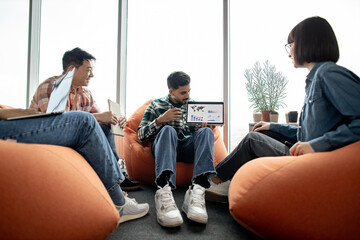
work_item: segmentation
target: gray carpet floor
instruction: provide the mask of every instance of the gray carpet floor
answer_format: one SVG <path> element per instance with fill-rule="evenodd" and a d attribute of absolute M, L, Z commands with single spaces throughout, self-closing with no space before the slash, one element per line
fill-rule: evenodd
<path fill-rule="evenodd" d="M 229 213 L 228 204 L 224 204 L 211 202 L 207 202 L 206 205 L 209 219 L 206 225 L 200 224 L 187 219 L 186 215 L 181 210 L 184 196 L 187 189 L 188 188 L 180 187 L 173 191 L 174 198 L 179 209 L 181 211 L 184 222 L 181 226 L 174 228 L 165 228 L 158 224 L 156 218 L 156 212 L 155 208 L 154 197 L 156 190 L 156 186 L 148 186 L 142 185 L 141 189 L 128 192 L 130 198 L 135 198 L 139 203 L 147 202 L 150 206 L 149 214 L 142 218 L 120 224 L 118 227 L 107 239 L 108 240 L 123 239 L 121 240 L 132 239 L 216 239 L 218 240 L 223 239 L 230 240 L 234 239 L 241 240 L 257 240 L 261 239 L 244 228 L 235 221 Z"/>

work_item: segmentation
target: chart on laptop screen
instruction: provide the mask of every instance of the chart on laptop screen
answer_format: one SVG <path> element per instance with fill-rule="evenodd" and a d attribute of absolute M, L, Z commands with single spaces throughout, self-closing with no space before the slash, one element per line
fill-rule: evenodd
<path fill-rule="evenodd" d="M 187 122 L 191 124 L 192 123 L 197 123 L 206 122 L 210 124 L 217 124 L 222 125 L 224 122 L 223 118 L 224 108 L 224 103 L 222 102 L 190 102 L 188 103 L 187 112 Z"/>

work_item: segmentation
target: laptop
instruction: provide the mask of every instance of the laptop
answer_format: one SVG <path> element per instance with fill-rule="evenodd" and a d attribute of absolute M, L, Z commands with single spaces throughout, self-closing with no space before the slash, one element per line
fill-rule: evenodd
<path fill-rule="evenodd" d="M 55 81 L 49 100 L 46 113 L 33 114 L 29 115 L 19 116 L 6 118 L 5 120 L 13 120 L 29 118 L 40 117 L 59 114 L 65 112 L 68 98 L 70 89 L 71 87 L 73 77 L 75 70 L 75 68 L 74 68 Z"/>
<path fill-rule="evenodd" d="M 120 117 L 121 116 L 120 105 L 117 103 L 109 99 L 108 98 L 109 110 L 112 111 L 118 117 Z M 124 136 L 124 129 L 120 127 L 120 125 L 119 124 L 115 125 L 111 124 L 111 130 L 114 135 Z"/>
<path fill-rule="evenodd" d="M 187 105 L 187 122 L 189 125 L 193 125 L 205 122 L 212 125 L 223 125 L 224 123 L 224 102 L 198 102 L 194 101 L 196 102 L 188 102 Z"/>

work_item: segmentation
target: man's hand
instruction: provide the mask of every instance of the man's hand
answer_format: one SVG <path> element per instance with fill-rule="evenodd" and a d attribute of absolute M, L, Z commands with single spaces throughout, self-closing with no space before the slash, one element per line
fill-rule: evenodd
<path fill-rule="evenodd" d="M 115 125 L 118 124 L 118 119 L 115 114 L 111 111 L 108 111 L 100 113 L 95 113 L 93 114 L 97 121 L 107 125 L 111 124 Z"/>
<path fill-rule="evenodd" d="M 315 152 L 313 148 L 312 147 L 309 142 L 297 142 L 291 147 L 289 151 L 291 156 L 299 156 L 307 153 L 311 153 Z"/>
<path fill-rule="evenodd" d="M 10 117 L 16 117 L 30 115 L 36 114 L 40 114 L 42 112 L 39 112 L 34 109 L 0 109 L 0 119 L 6 119 Z"/>
<path fill-rule="evenodd" d="M 127 120 L 125 116 L 120 116 L 118 119 L 119 126 L 122 128 L 124 128 L 126 125 Z"/>
<path fill-rule="evenodd" d="M 252 131 L 258 132 L 259 131 L 265 130 L 269 130 L 270 126 L 270 123 L 269 122 L 265 122 L 261 121 L 257 123 L 256 123 L 253 128 Z"/>
<path fill-rule="evenodd" d="M 203 122 L 200 124 L 196 124 L 196 130 L 197 130 L 204 127 L 208 127 L 212 129 L 213 130 L 216 126 L 217 125 L 213 125 L 206 123 L 208 122 Z"/>
<path fill-rule="evenodd" d="M 181 109 L 177 108 L 172 108 L 174 109 L 170 109 L 163 114 L 159 116 L 156 120 L 156 124 L 159 125 L 175 120 L 179 120 L 181 118 L 182 114 Z"/>
<path fill-rule="evenodd" d="M 119 124 L 120 127 L 123 128 L 126 126 L 126 122 L 127 120 L 125 116 L 121 116 L 118 118 L 114 112 L 110 111 L 105 111 L 107 112 L 97 113 L 93 113 L 93 114 L 97 121 L 101 123 L 110 125 L 110 124 L 114 125 Z"/>

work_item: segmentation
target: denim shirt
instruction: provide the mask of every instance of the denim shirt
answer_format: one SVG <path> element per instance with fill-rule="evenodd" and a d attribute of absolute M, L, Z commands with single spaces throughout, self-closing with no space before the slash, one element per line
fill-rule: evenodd
<path fill-rule="evenodd" d="M 305 99 L 299 119 L 299 127 L 287 126 L 279 124 L 271 124 L 270 129 L 274 131 L 293 138 L 296 131 L 298 141 L 309 142 L 314 150 L 318 152 L 330 151 L 360 140 L 360 81 L 359 77 L 350 71 L 332 62 L 322 62 L 315 65 L 307 76 L 305 89 L 306 93 Z"/>

